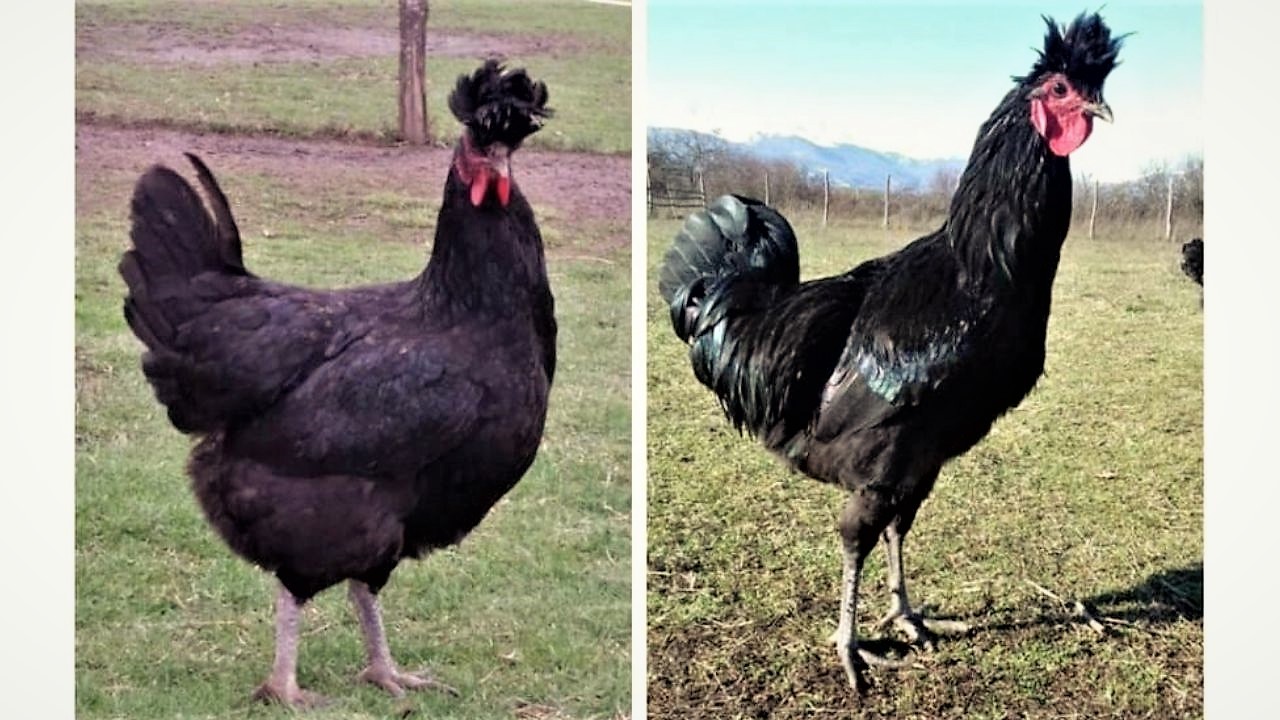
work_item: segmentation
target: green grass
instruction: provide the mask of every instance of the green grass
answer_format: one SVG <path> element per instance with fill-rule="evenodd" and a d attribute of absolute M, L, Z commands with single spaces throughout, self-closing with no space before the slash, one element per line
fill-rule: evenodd
<path fill-rule="evenodd" d="M 648 335 L 649 717 L 846 717 L 859 707 L 867 717 L 1195 717 L 1203 713 L 1202 322 L 1198 289 L 1177 271 L 1177 245 L 1072 237 L 1064 249 L 1049 329 L 1046 375 L 1022 405 L 997 423 L 986 441 L 946 467 L 907 542 L 907 572 L 912 599 L 938 615 L 962 617 L 976 626 L 967 637 L 944 639 L 921 671 L 875 672 L 876 686 L 861 705 L 851 696 L 827 636 L 835 628 L 840 560 L 835 524 L 842 501 L 840 491 L 788 472 L 754 441 L 737 436 L 690 372 L 685 349 L 674 337 L 651 276 Z M 919 233 L 837 225 L 825 230 L 803 216 L 797 224 L 804 277 L 831 274 L 900 246 Z M 877 549 L 864 570 L 859 630 L 865 639 L 887 604 L 883 553 Z M 1032 582 L 1069 601 L 1082 600 L 1114 620 L 1106 637 L 1098 636 Z M 648 258 L 655 268 L 678 226 L 673 220 L 650 221 Z"/>
<path fill-rule="evenodd" d="M 206 131 L 271 133 L 293 136 L 345 136 L 392 140 L 396 134 L 397 57 L 332 58 L 319 62 L 228 63 L 204 67 L 195 63 L 150 62 L 142 58 L 89 51 L 78 54 L 76 72 L 77 111 L 82 117 L 121 123 L 154 123 Z M 509 64 L 523 66 L 548 85 L 556 115 L 527 145 L 547 149 L 618 153 L 630 151 L 630 115 L 617 109 L 630 107 L 630 17 L 623 9 L 576 2 L 500 2 L 433 3 L 427 32 L 473 31 L 501 37 L 524 38 L 538 35 L 542 52 L 509 54 Z M 204 45 L 230 41 L 238 34 L 266 25 L 285 27 L 374 28 L 395 34 L 396 13 L 393 5 L 365 3 L 171 3 L 130 1 L 117 3 L 82 3 L 77 6 L 78 39 L 82 44 L 111 43 L 117 52 L 147 40 L 150 32 Z M 447 110 L 447 97 L 458 75 L 475 70 L 478 58 L 432 56 L 427 61 L 429 123 L 438 141 L 453 142 L 458 126 Z"/>
<path fill-rule="evenodd" d="M 553 709 L 568 718 L 612 717 L 629 707 L 629 405 L 628 258 L 626 250 L 589 254 L 598 228 L 567 224 L 549 212 L 542 227 L 569 255 L 552 248 L 548 264 L 560 321 L 560 361 L 543 446 L 530 472 L 461 546 L 399 567 L 383 595 L 392 652 L 407 669 L 428 665 L 463 692 L 460 699 L 427 692 L 399 702 L 352 681 L 364 660 L 355 620 L 341 591 L 323 593 L 304 615 L 299 680 L 337 703 L 311 718 L 388 718 L 414 708 L 429 718 L 528 717 Z M 205 523 L 187 485 L 183 466 L 190 442 L 170 426 L 139 371 L 140 348 L 123 323 L 119 306 L 124 289 L 114 270 L 127 238 L 125 219 L 114 209 L 79 217 L 76 242 L 77 402 L 76 431 L 76 716 L 85 718 L 286 717 L 289 711 L 251 704 L 249 694 L 271 665 L 273 579 L 232 555 Z M 272 236 L 246 235 L 246 261 L 257 273 L 302 284 L 343 285 L 408 277 L 420 270 L 428 252 L 418 243 L 377 241 L 377 227 L 433 226 L 435 208 L 394 192 L 369 194 L 338 187 L 306 194 L 267 176 L 245 173 L 223 178 L 243 228 L 260 228 L 264 217 L 273 218 Z M 360 225 L 335 222 L 358 209 L 369 216 Z"/>

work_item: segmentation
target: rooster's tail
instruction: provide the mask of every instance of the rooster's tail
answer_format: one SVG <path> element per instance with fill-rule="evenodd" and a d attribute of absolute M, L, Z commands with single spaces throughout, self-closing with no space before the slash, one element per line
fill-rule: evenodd
<path fill-rule="evenodd" d="M 1181 250 L 1182 256 L 1180 266 L 1184 274 L 1198 284 L 1203 286 L 1203 240 L 1199 238 L 1194 238 L 1183 245 Z"/>
<path fill-rule="evenodd" d="M 780 294 L 792 289 L 799 283 L 799 261 L 797 243 L 790 225 L 782 215 L 757 200 L 726 194 L 712 202 L 707 209 L 693 213 L 688 217 L 665 256 L 660 270 L 659 291 L 669 307 L 673 328 L 680 339 L 693 343 L 702 331 L 731 315 L 737 315 L 768 304 Z"/>

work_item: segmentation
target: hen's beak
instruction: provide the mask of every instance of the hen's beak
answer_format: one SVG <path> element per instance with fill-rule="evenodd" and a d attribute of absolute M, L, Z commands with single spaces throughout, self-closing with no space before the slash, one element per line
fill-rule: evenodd
<path fill-rule="evenodd" d="M 502 206 L 506 207 L 509 201 L 510 193 L 510 173 L 511 169 L 510 158 L 510 149 L 501 143 L 494 143 L 488 150 L 488 161 L 496 176 L 494 184 L 498 198 Z"/>
<path fill-rule="evenodd" d="M 1112 111 L 1108 104 L 1100 100 L 1099 101 L 1085 104 L 1083 109 L 1086 114 L 1100 119 L 1110 123 L 1114 122 Z"/>
<path fill-rule="evenodd" d="M 490 165 L 498 176 L 503 177 L 509 177 L 510 173 L 510 150 L 504 145 L 500 143 L 495 143 L 487 149 L 487 157 Z"/>

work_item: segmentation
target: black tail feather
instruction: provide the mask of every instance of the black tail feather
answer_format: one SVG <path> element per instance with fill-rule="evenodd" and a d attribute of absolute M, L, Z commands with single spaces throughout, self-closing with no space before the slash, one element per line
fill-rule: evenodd
<path fill-rule="evenodd" d="M 490 59 L 470 75 L 461 75 L 449 100 L 449 107 L 455 117 L 469 129 L 474 144 L 482 148 L 499 142 L 514 150 L 528 136 L 541 128 L 542 120 L 551 116 L 554 112 L 546 106 L 548 92 L 544 83 L 532 80 L 524 69 L 506 70 L 498 60 Z"/>
<path fill-rule="evenodd" d="M 822 384 L 835 365 L 860 298 L 860 284 L 840 277 L 800 286 L 798 245 L 790 225 L 778 212 L 753 199 L 726 195 L 689 217 L 676 237 L 660 268 L 659 291 L 668 303 L 675 333 L 689 344 L 690 361 L 695 377 L 718 396 L 723 410 L 736 428 L 759 436 L 772 447 L 785 446 L 809 421 Z M 776 322 L 774 311 L 791 322 Z"/>
<path fill-rule="evenodd" d="M 196 169 L 198 178 L 209 199 L 217 225 L 219 251 L 224 263 L 229 267 L 244 272 L 241 241 L 237 225 L 231 212 L 228 201 L 212 173 L 202 160 L 195 153 L 185 152 L 186 156 Z"/>
<path fill-rule="evenodd" d="M 749 302 L 754 293 L 730 290 L 721 279 L 733 277 L 752 286 L 763 286 L 786 290 L 795 287 L 799 281 L 799 255 L 794 233 L 786 219 L 773 209 L 754 199 L 726 194 L 712 202 L 706 210 L 693 213 L 686 220 L 666 254 L 660 271 L 659 291 L 669 305 L 674 330 L 681 339 L 688 341 L 698 325 L 704 325 L 709 318 L 700 318 L 702 301 L 718 289 L 720 293 L 731 292 Z"/>
<path fill-rule="evenodd" d="M 169 168 L 157 165 L 148 170 L 137 182 L 131 202 L 131 238 L 133 247 L 124 253 L 117 268 L 129 289 L 124 304 L 124 315 L 133 332 L 153 351 L 162 351 L 170 345 L 179 325 L 202 301 L 193 296 L 191 279 L 203 273 L 213 272 L 247 276 L 242 260 L 239 234 L 225 197 L 208 168 L 196 156 L 188 154 L 196 168 L 201 183 L 209 195 L 216 222 L 195 190 L 184 178 Z"/>

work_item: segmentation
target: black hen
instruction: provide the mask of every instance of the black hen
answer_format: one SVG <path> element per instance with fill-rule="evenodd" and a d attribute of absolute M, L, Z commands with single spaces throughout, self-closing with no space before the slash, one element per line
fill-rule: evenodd
<path fill-rule="evenodd" d="M 194 189 L 172 169 L 156 166 L 140 177 L 132 201 L 132 243 L 119 265 L 129 290 L 123 309 L 129 325 L 146 346 L 142 368 L 175 427 L 200 438 L 187 465 L 195 493 L 208 520 L 235 552 L 278 576 L 276 663 L 257 695 L 298 706 L 317 699 L 298 687 L 295 674 L 299 607 L 315 594 L 346 579 L 365 635 L 369 664 L 360 677 L 394 694 L 439 682 L 398 670 L 388 650 L 376 596 L 400 560 L 459 542 L 530 467 L 540 442 L 555 363 L 556 325 L 540 234 L 528 201 L 510 181 L 510 155 L 548 113 L 546 88 L 519 70 L 508 72 L 492 60 L 459 82 L 449 105 L 465 126 L 447 179 L 431 258 L 422 274 L 406 282 L 328 291 L 289 286 L 253 276 L 242 263 L 240 238 L 225 197 L 203 162 L 189 154 L 212 210 L 212 218 Z"/>
<path fill-rule="evenodd" d="M 777 212 L 753 200 L 727 195 L 688 219 L 661 266 L 660 291 L 669 304 L 675 332 L 690 344 L 690 356 L 697 379 L 716 393 L 728 418 L 810 477 L 843 486 L 850 494 L 840 522 L 845 562 L 837 648 L 850 683 L 861 692 L 868 686 L 865 663 L 886 661 L 857 648 L 854 621 L 859 574 L 864 560 L 882 536 L 889 556 L 891 607 L 882 624 L 897 623 L 921 646 L 933 644 L 924 620 L 907 603 L 901 544 L 943 464 L 978 443 L 998 417 L 1021 402 L 1042 374 L 1052 285 L 1070 220 L 1072 181 L 1067 156 L 1088 138 L 1094 117 L 1111 118 L 1101 93 L 1104 79 L 1115 65 L 1120 43 L 1097 15 L 1081 15 L 1064 29 L 1049 20 L 1044 49 L 1030 73 L 1020 78 L 982 127 L 942 228 L 894 253 L 862 264 L 843 275 L 800 283 L 796 242 L 790 226 Z"/>

